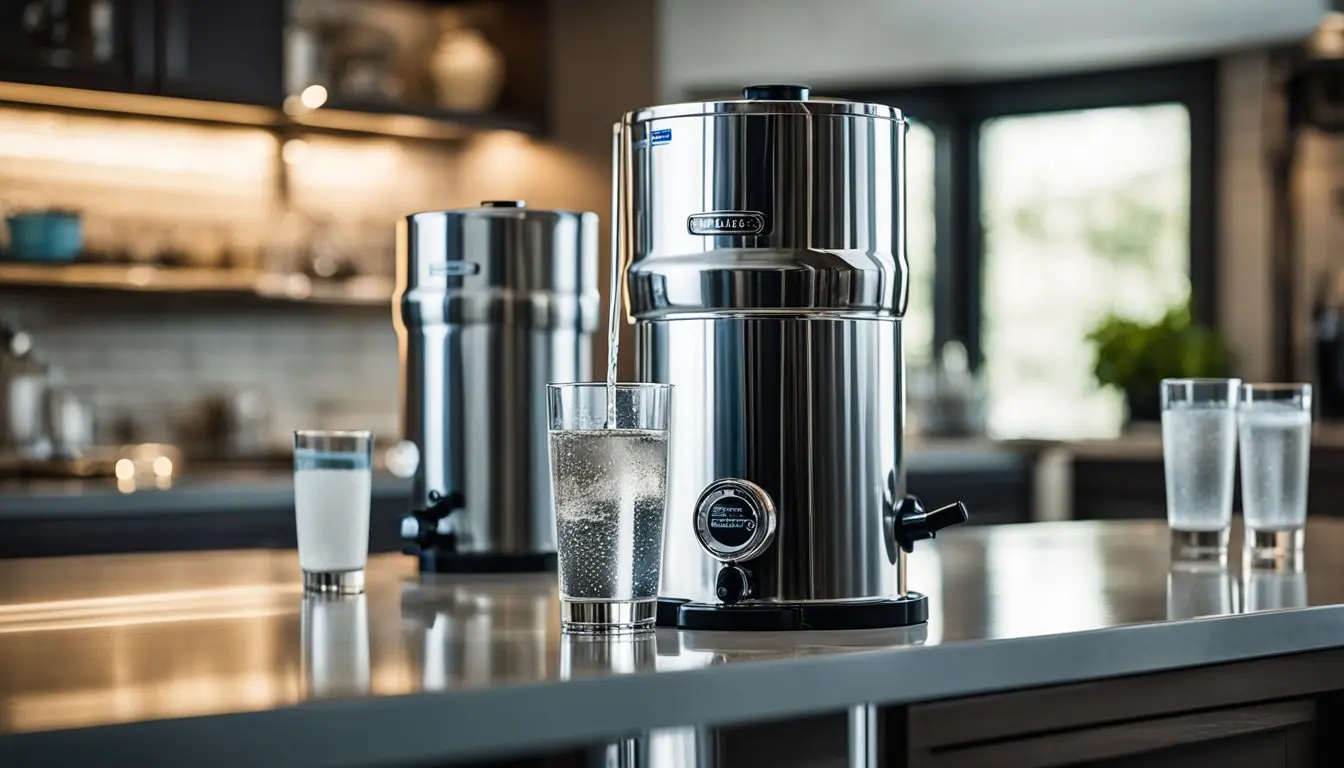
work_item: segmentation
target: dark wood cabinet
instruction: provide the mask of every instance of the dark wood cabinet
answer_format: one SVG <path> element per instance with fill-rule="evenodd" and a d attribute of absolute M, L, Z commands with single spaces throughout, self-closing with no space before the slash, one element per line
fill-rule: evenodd
<path fill-rule="evenodd" d="M 1217 766 L 1221 768 L 1303 768 L 1317 764 L 1311 760 L 1311 727 L 1307 725 L 1297 725 L 1262 733 L 1231 737 L 1209 742 L 1203 741 L 1178 747 L 1086 764 L 1088 768 L 1186 768 L 1190 766 Z"/>
<path fill-rule="evenodd" d="M 464 129 L 500 129 L 540 133 L 545 123 L 549 85 L 550 14 L 546 0 L 458 0 L 448 3 L 390 0 L 324 5 L 325 0 L 309 0 L 309 6 L 340 10 L 314 21 L 283 0 L 0 0 L 0 100 L 31 105 L 123 114 L 183 118 L 185 111 L 167 101 L 117 102 L 95 95 L 53 97 L 55 92 L 2 86 L 6 83 L 58 86 L 267 107 L 267 112 L 227 112 L 208 107 L 186 119 L 242 121 L 268 128 L 283 125 L 350 134 L 435 139 L 462 137 Z M 502 58 L 503 79 L 496 95 L 474 108 L 447 106 L 437 94 L 433 72 L 443 12 L 477 32 Z M 329 90 L 322 109 L 308 104 L 309 111 L 281 111 L 287 96 L 309 85 L 323 85 Z M 299 21 L 291 27 L 291 10 Z"/>
<path fill-rule="evenodd" d="M 0 0 L 0 80 L 15 82 L 279 106 L 283 97 L 283 36 L 286 3 L 271 0 Z"/>
<path fill-rule="evenodd" d="M 1011 765 L 1020 768 L 1075 766 L 1102 768 L 1200 765 L 1301 767 L 1338 764 L 1340 740 L 1326 724 L 1336 722 L 1340 692 L 1344 690 L 1344 650 L 1318 652 L 1033 690 L 987 695 L 893 709 L 887 715 L 887 730 L 906 737 L 894 740 L 890 764 L 932 768 Z"/>
<path fill-rule="evenodd" d="M 0 80 L 23 83 L 139 93 L 152 92 L 155 87 L 155 0 L 0 0 Z"/>
<path fill-rule="evenodd" d="M 1292 768 L 1306 768 L 1314 764 L 1310 739 L 1316 711 L 1310 699 L 1258 706 L 1233 708 L 1107 725 L 916 754 L 909 765 L 942 768 L 1011 765 L 1020 768 L 1049 768 L 1083 766 L 1112 768 L 1160 765 L 1237 765 Z"/>
<path fill-rule="evenodd" d="M 168 96 L 250 104 L 279 105 L 284 97 L 283 64 L 283 42 L 286 3 L 275 0 L 158 0 L 157 14 L 156 63 L 159 93 Z"/>

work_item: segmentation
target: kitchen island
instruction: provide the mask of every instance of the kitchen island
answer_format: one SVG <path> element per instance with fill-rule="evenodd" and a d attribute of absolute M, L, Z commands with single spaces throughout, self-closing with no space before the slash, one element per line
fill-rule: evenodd
<path fill-rule="evenodd" d="M 845 765 L 850 748 L 863 751 L 874 765 L 1242 764 L 1308 766 L 1338 758 L 1335 736 L 1315 723 L 1338 712 L 1344 677 L 1344 598 L 1344 522 L 1312 521 L 1304 560 L 1261 570 L 1230 563 L 1171 563 L 1165 525 L 1148 522 L 1070 522 L 951 530 L 910 558 L 910 585 L 931 596 L 931 621 L 920 628 L 842 633 L 696 633 L 665 630 L 643 637 L 601 640 L 560 636 L 554 580 L 549 577 L 417 576 L 411 558 L 385 554 L 371 560 L 368 595 L 344 601 L 303 597 L 292 551 L 263 550 L 0 561 L 0 765 L 449 765 L 532 756 L 540 764 L 581 765 L 594 754 L 639 756 L 654 765 Z"/>

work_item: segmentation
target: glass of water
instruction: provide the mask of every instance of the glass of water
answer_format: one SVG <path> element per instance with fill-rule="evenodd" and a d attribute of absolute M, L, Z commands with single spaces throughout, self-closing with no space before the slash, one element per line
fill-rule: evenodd
<path fill-rule="evenodd" d="M 548 385 L 549 443 L 552 488 L 556 516 L 562 629 L 567 632 L 616 634 L 653 629 L 661 563 L 664 524 L 671 386 L 660 384 L 609 384 L 597 382 Z M 615 397 L 614 415 L 608 412 L 609 397 Z"/>
<path fill-rule="evenodd" d="M 369 431 L 298 431 L 294 433 L 295 501 L 298 551 L 305 591 L 332 594 L 361 594 L 364 590 L 364 571 L 367 560 L 371 493 L 373 436 Z"/>
<path fill-rule="evenodd" d="M 1300 552 L 1303 547 L 1307 508 L 1307 494 L 1311 429 L 1312 387 L 1307 384 L 1246 384 L 1241 387 L 1237 417 L 1241 450 L 1241 486 L 1246 548 L 1276 556 Z"/>
<path fill-rule="evenodd" d="M 1236 415 L 1239 379 L 1164 379 L 1160 386 L 1163 445 L 1168 520 L 1176 549 L 1188 555 L 1225 557 L 1231 521 L 1237 433 Z"/>

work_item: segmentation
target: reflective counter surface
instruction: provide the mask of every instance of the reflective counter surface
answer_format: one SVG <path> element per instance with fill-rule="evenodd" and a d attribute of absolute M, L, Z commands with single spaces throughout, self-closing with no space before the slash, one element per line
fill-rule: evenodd
<path fill-rule="evenodd" d="M 1310 650 L 1344 644 L 1344 521 L 1320 519 L 1310 523 L 1305 558 L 1270 569 L 1243 567 L 1235 533 L 1229 565 L 1171 563 L 1166 525 L 1149 522 L 1069 522 L 951 530 L 910 559 L 910 585 L 932 598 L 928 625 L 898 630 L 816 633 L 697 633 L 660 630 L 653 635 L 606 640 L 560 635 L 555 576 L 418 576 L 413 558 L 393 554 L 371 558 L 367 595 L 333 600 L 302 595 L 293 551 L 244 551 L 0 561 L 0 764 L 8 749 L 45 736 L 67 739 L 72 735 L 46 732 L 111 724 L 159 725 L 165 731 L 126 731 L 123 738 L 226 739 L 256 725 L 278 743 L 302 743 L 308 719 L 335 748 L 373 750 L 354 735 L 332 737 L 333 716 L 355 714 L 372 729 L 382 716 L 386 743 L 403 748 L 386 759 L 485 754 L 524 736 L 501 729 L 500 716 L 532 718 L 527 733 L 539 746 L 578 736 L 825 711 L 855 704 L 917 701 Z M 265 728 L 261 717 L 201 718 L 196 716 L 251 712 L 282 717 Z M 117 728 L 82 731 L 114 739 Z"/>

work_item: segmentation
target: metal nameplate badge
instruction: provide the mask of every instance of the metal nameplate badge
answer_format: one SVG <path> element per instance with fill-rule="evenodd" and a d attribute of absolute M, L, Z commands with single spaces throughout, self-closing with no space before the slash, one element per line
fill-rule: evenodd
<path fill-rule="evenodd" d="M 464 260 L 453 260 L 431 264 L 429 270 L 431 276 L 444 276 L 453 277 L 468 276 L 478 274 L 481 266 L 476 262 Z"/>
<path fill-rule="evenodd" d="M 765 234 L 768 230 L 768 222 L 764 213 L 753 211 L 713 211 L 688 215 L 687 226 L 689 234 L 704 236 L 722 235 L 737 236 L 753 236 Z"/>

